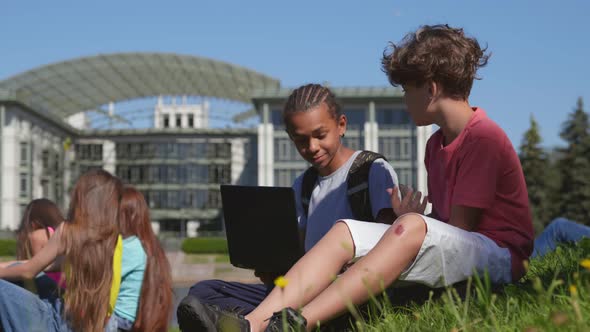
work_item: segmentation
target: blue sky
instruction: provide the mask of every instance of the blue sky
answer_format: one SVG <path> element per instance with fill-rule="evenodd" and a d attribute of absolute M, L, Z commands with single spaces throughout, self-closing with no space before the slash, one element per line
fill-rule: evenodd
<path fill-rule="evenodd" d="M 209 57 L 244 66 L 280 79 L 283 85 L 292 87 L 309 82 L 328 82 L 333 86 L 367 85 L 385 86 L 387 81 L 379 66 L 380 57 L 388 41 L 398 41 L 407 33 L 424 24 L 446 23 L 465 28 L 493 53 L 490 63 L 479 72 L 484 79 L 475 83 L 469 102 L 484 108 L 490 116 L 504 128 L 515 146 L 519 145 L 532 113 L 537 120 L 546 146 L 564 145 L 559 136 L 559 130 L 581 95 L 590 106 L 590 26 L 587 22 L 590 12 L 590 2 L 585 0 L 560 1 L 490 0 L 375 1 L 322 1 L 318 0 L 278 1 L 192 1 L 99 1 L 91 2 L 69 1 L 15 1 L 3 3 L 0 13 L 0 80 L 32 68 L 77 57 L 116 52 L 139 51 L 171 52 Z"/>

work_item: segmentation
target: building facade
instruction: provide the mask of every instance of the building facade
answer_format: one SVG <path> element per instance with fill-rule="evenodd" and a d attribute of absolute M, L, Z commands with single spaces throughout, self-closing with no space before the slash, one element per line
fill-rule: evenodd
<path fill-rule="evenodd" d="M 209 59 L 171 54 L 134 53 L 107 55 L 77 59 L 37 68 L 0 82 L 0 229 L 13 230 L 18 226 L 24 209 L 32 199 L 45 197 L 54 201 L 65 211 L 69 203 L 69 193 L 78 176 L 93 168 L 105 169 L 141 191 L 144 195 L 156 230 L 191 236 L 203 231 L 219 231 L 222 227 L 220 185 L 227 184 L 277 186 L 291 186 L 295 178 L 309 166 L 299 155 L 286 133 L 282 120 L 282 107 L 291 90 L 280 86 L 279 81 L 247 69 Z M 370 150 L 382 153 L 397 171 L 400 181 L 426 193 L 426 174 L 423 164 L 425 143 L 430 134 L 430 127 L 418 128 L 412 124 L 404 108 L 401 92 L 393 88 L 345 87 L 333 89 L 349 122 L 344 142 L 349 148 Z M 166 99 L 159 98 L 154 106 L 150 127 L 118 129 L 115 125 L 103 130 L 92 126 L 94 117 L 88 114 L 100 114 L 107 119 L 106 123 L 133 123 L 133 118 L 127 119 L 115 112 L 115 102 L 166 94 Z M 257 126 L 248 128 L 209 128 L 209 118 L 214 112 L 207 101 L 189 105 L 186 98 L 173 96 L 205 97 L 238 102 L 252 108 L 234 118 L 257 117 Z"/>

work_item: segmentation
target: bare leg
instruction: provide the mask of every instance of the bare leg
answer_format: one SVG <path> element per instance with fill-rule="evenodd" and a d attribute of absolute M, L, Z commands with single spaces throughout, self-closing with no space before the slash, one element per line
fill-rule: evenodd
<path fill-rule="evenodd" d="M 283 289 L 275 287 L 262 303 L 246 317 L 250 322 L 253 331 L 262 330 L 267 323 L 263 322 L 274 313 L 286 307 L 301 308 L 319 294 L 331 284 L 344 265 L 352 259 L 354 255 L 352 238 L 346 224 L 340 222 L 335 224 L 325 236 L 291 268 L 285 276 L 289 284 Z"/>
<path fill-rule="evenodd" d="M 283 290 L 276 288 L 247 318 L 251 323 L 253 332 L 263 330 L 267 324 L 264 320 L 271 316 L 273 312 L 280 310 L 285 307 L 299 308 L 303 305 L 302 313 L 308 322 L 308 330 L 312 329 L 321 321 L 325 321 L 346 311 L 348 304 L 360 304 L 366 302 L 370 295 L 381 292 L 383 287 L 388 287 L 415 258 L 423 242 L 426 232 L 426 225 L 420 215 L 408 214 L 399 219 L 383 236 L 373 249 L 344 273 L 334 282 L 334 275 L 339 272 L 342 266 L 352 258 L 353 252 L 344 248 L 352 248 L 353 242 L 345 223 L 337 223 L 323 239 L 311 250 L 287 273 L 286 278 L 290 280 L 289 285 Z"/>
<path fill-rule="evenodd" d="M 313 329 L 319 322 L 328 320 L 337 316 L 347 310 L 347 303 L 356 305 L 364 303 L 368 300 L 371 294 L 377 294 L 383 291 L 383 287 L 391 285 L 416 257 L 423 243 L 426 232 L 426 225 L 421 216 L 415 214 L 411 214 L 400 217 L 393 226 L 387 230 L 381 239 L 371 251 L 353 265 L 325 290 L 304 307 L 302 313 L 308 323 L 308 330 Z"/>

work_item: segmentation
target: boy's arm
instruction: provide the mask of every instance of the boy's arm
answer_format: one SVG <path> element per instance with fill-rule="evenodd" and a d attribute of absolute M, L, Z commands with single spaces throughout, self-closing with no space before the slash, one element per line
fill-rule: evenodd
<path fill-rule="evenodd" d="M 395 186 L 398 180 L 397 175 L 390 164 L 382 159 L 378 159 L 373 162 L 369 171 L 369 196 L 371 204 L 371 209 L 376 222 L 390 224 L 397 218 L 392 208 L 390 196 L 387 189 Z"/>
<path fill-rule="evenodd" d="M 11 267 L 0 268 L 0 278 L 16 280 L 21 279 L 31 279 L 46 268 L 53 262 L 54 262 L 59 253 L 61 246 L 60 240 L 61 238 L 60 234 L 61 226 L 59 227 L 54 236 L 52 236 L 45 247 L 28 261 L 25 261 L 21 264 L 10 266 Z"/>

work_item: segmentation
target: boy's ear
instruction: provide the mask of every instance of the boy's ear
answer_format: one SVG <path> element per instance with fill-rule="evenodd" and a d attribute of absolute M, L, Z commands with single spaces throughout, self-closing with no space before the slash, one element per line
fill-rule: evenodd
<path fill-rule="evenodd" d="M 428 84 L 429 88 L 429 92 L 431 99 L 435 99 L 439 97 L 442 91 L 440 84 L 437 84 L 439 83 L 433 81 L 429 81 Z"/>
<path fill-rule="evenodd" d="M 347 120 L 346 115 L 342 114 L 341 114 L 338 120 L 339 133 L 341 137 L 344 133 L 345 133 L 347 124 Z"/>

